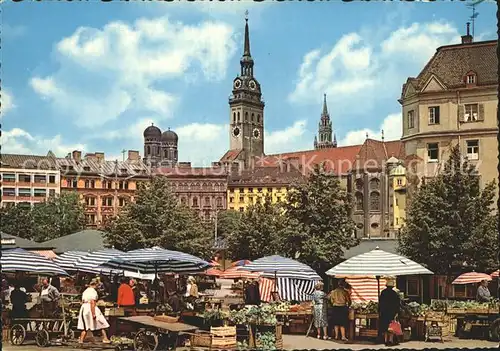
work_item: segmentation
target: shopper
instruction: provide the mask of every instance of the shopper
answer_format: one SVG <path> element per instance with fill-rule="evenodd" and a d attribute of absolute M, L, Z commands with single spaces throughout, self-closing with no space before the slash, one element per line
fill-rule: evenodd
<path fill-rule="evenodd" d="M 15 319 L 16 318 L 27 318 L 28 314 L 26 307 L 26 303 L 29 302 L 29 298 L 25 291 L 21 290 L 20 283 L 16 281 L 14 284 L 14 290 L 11 291 L 10 296 L 10 301 L 12 305 L 11 318 Z"/>
<path fill-rule="evenodd" d="M 330 297 L 331 303 L 333 307 L 332 314 L 332 322 L 334 329 L 334 336 L 335 340 L 340 339 L 345 342 L 349 340 L 346 337 L 346 329 L 348 324 L 348 320 L 349 308 L 351 304 L 351 299 L 349 293 L 346 289 L 346 284 L 344 280 L 340 280 L 336 289 L 331 292 Z"/>
<path fill-rule="evenodd" d="M 97 282 L 94 278 L 88 285 L 87 289 L 82 293 L 82 305 L 80 309 L 77 328 L 82 331 L 79 339 L 79 343 L 84 343 L 85 338 L 89 330 L 91 331 L 102 330 L 103 343 L 110 343 L 110 341 L 105 330 L 105 329 L 109 328 L 109 324 L 106 320 L 100 309 L 96 305 L 98 298 L 98 294 L 96 290 Z"/>
<path fill-rule="evenodd" d="M 386 279 L 386 287 L 381 293 L 379 299 L 379 338 L 381 339 L 383 335 L 385 345 L 390 346 L 396 344 L 393 337 L 394 335 L 388 331 L 389 326 L 392 321 L 395 320 L 400 310 L 401 303 L 399 294 L 394 291 L 394 287 L 395 283 L 393 279 Z"/>
<path fill-rule="evenodd" d="M 328 325 L 327 314 L 326 295 L 323 291 L 324 284 L 320 282 L 316 284 L 314 293 L 312 294 L 313 310 L 314 325 L 317 330 L 317 338 L 320 339 L 321 337 L 321 329 L 323 332 L 323 339 L 327 340 L 328 338 L 327 329 Z"/>

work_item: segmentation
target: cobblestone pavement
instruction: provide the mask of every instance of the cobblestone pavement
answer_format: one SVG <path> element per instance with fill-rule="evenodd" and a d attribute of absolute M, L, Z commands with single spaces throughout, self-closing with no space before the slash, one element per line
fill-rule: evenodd
<path fill-rule="evenodd" d="M 395 350 L 404 348 L 422 350 L 427 348 L 444 349 L 463 349 L 490 348 L 493 350 L 498 350 L 498 343 L 479 340 L 462 340 L 454 338 L 447 340 L 443 343 L 439 342 L 430 342 L 412 341 L 403 343 L 396 347 L 386 347 L 383 345 L 376 345 L 367 342 L 365 343 L 359 342 L 348 344 L 338 342 L 321 340 L 311 337 L 307 338 L 301 335 L 284 335 L 284 348 L 288 350 L 299 349 L 349 349 L 353 350 L 374 349 L 388 349 Z M 3 346 L 3 350 L 10 351 L 42 351 L 36 345 L 11 346 L 7 343 Z M 58 351 L 81 350 L 79 349 L 64 347 L 46 347 L 43 351 Z M 91 348 L 86 348 L 86 350 L 91 350 Z M 177 349 L 182 351 L 182 348 Z"/>

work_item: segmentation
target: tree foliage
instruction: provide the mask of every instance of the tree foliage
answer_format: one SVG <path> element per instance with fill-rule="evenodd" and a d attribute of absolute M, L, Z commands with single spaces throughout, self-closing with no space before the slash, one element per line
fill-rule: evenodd
<path fill-rule="evenodd" d="M 286 203 L 284 207 L 289 228 L 288 235 L 283 242 L 283 249 L 289 257 L 296 258 L 322 273 L 343 259 L 344 251 L 359 243 L 354 237 L 355 225 L 351 217 L 352 204 L 351 197 L 341 185 L 337 175 L 323 172 L 319 164 L 309 176 L 307 182 L 297 185 L 288 192 Z"/>
<path fill-rule="evenodd" d="M 139 188 L 136 194 L 136 201 L 127 204 L 120 214 L 106 225 L 106 241 L 108 245 L 124 251 L 143 248 L 158 246 L 168 249 L 177 250 L 207 258 L 211 256 L 211 247 L 213 243 L 212 233 L 195 212 L 180 203 L 172 192 L 166 178 L 162 177 L 154 177 L 150 183 Z"/>
<path fill-rule="evenodd" d="M 497 232 L 498 218 L 492 207 L 495 195 L 495 184 L 491 182 L 481 189 L 480 179 L 475 168 L 467 159 L 462 157 L 458 145 L 452 149 L 450 157 L 445 164 L 444 170 L 434 178 L 423 183 L 413 197 L 408 207 L 406 225 L 399 237 L 399 250 L 401 254 L 415 261 L 425 265 L 436 274 L 452 276 L 459 270 L 472 269 L 483 272 L 495 268 L 496 254 L 498 250 Z"/>
<path fill-rule="evenodd" d="M 16 236 L 41 242 L 74 233 L 84 228 L 85 224 L 84 206 L 81 202 L 78 194 L 73 192 L 65 192 L 59 195 L 49 197 L 47 201 L 39 203 L 32 207 L 16 206 L 7 207 L 0 210 L 1 219 L 1 231 Z"/>

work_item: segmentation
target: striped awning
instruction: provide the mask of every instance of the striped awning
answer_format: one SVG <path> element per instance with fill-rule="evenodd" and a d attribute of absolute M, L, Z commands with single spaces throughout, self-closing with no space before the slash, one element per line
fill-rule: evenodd
<path fill-rule="evenodd" d="M 53 250 L 31 250 L 29 251 L 40 255 L 50 259 L 55 259 L 57 256 Z"/>
<path fill-rule="evenodd" d="M 452 283 L 454 285 L 460 285 L 478 283 L 482 281 L 483 280 L 491 281 L 493 279 L 490 275 L 483 273 L 472 272 L 468 272 L 461 275 L 456 278 Z"/>
<path fill-rule="evenodd" d="M 75 265 L 78 271 L 94 273 L 108 273 L 112 271 L 111 267 L 102 267 L 102 265 L 115 258 L 125 253 L 119 250 L 113 249 L 104 249 L 89 253 L 84 256 L 78 257 L 75 263 Z M 118 269 L 115 271 L 123 271 Z"/>
<path fill-rule="evenodd" d="M 249 264 L 252 262 L 248 260 L 239 260 L 237 261 L 232 262 L 231 266 L 234 267 L 240 266 L 244 266 Z"/>
<path fill-rule="evenodd" d="M 46 275 L 69 275 L 66 271 L 61 268 L 58 264 L 47 258 L 38 254 L 21 249 L 15 249 L 11 250 L 7 250 L 3 251 L 0 260 L 2 273 L 13 272 L 24 272 L 29 274 Z"/>
<path fill-rule="evenodd" d="M 205 273 L 206 275 L 211 276 L 220 277 L 223 272 L 221 270 L 213 268 L 209 268 L 209 269 L 205 271 Z"/>
<path fill-rule="evenodd" d="M 331 276 L 340 277 L 361 276 L 365 277 L 386 276 L 400 276 L 409 275 L 432 274 L 434 273 L 419 264 L 405 257 L 380 250 L 378 247 L 370 252 L 355 256 L 341 263 L 327 271 L 326 274 Z"/>
<path fill-rule="evenodd" d="M 260 275 L 258 272 L 250 272 L 245 270 L 239 269 L 242 267 L 233 267 L 231 268 L 226 270 L 221 273 L 220 278 L 223 279 L 258 279 Z"/>
<path fill-rule="evenodd" d="M 493 274 L 492 272 L 490 276 L 493 278 L 498 278 L 499 276 L 500 270 L 496 270 L 498 271 L 494 271 Z"/>
<path fill-rule="evenodd" d="M 351 285 L 352 293 L 351 298 L 353 302 L 361 303 L 365 303 L 371 301 L 378 302 L 379 292 L 379 288 L 378 283 L 376 278 L 370 277 L 352 277 L 345 279 L 348 284 Z M 380 290 L 384 289 L 386 282 L 386 278 L 380 278 Z"/>
<path fill-rule="evenodd" d="M 307 280 L 320 281 L 323 279 L 310 267 L 300 262 L 287 258 L 276 255 L 265 257 L 256 260 L 247 265 L 240 267 L 241 270 L 244 270 L 256 272 L 261 272 L 261 276 L 272 278 L 286 278 Z"/>
<path fill-rule="evenodd" d="M 318 281 L 284 278 L 278 278 L 278 286 L 276 287 L 275 279 L 261 278 L 259 281 L 259 289 L 261 297 L 261 300 L 267 302 L 272 301 L 272 293 L 277 291 L 281 300 L 288 301 L 310 301 L 312 298 L 312 294 Z"/>
<path fill-rule="evenodd" d="M 102 264 L 101 267 L 124 270 L 135 271 L 143 274 L 158 273 L 184 273 L 201 272 L 212 266 L 209 263 L 195 256 L 181 252 L 168 250 L 158 247 L 153 248 L 139 249 L 124 253 Z"/>
<path fill-rule="evenodd" d="M 77 260 L 81 257 L 88 255 L 90 253 L 83 251 L 68 251 L 54 258 L 54 262 L 55 262 L 62 268 L 68 271 L 76 271 L 78 270 L 76 264 Z"/>

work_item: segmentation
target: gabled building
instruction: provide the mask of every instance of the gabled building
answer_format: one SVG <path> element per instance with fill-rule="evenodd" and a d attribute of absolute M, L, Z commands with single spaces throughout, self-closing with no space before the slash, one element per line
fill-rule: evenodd
<path fill-rule="evenodd" d="M 498 74 L 497 41 L 474 42 L 467 26 L 467 34 L 463 36 L 460 44 L 439 47 L 436 52 L 417 77 L 409 77 L 403 87 L 399 101 L 402 107 L 403 129 L 402 141 L 404 145 L 406 157 L 406 166 L 411 186 L 417 186 L 426 177 L 434 177 L 442 168 L 449 156 L 450 149 L 458 143 L 462 152 L 478 168 L 482 186 L 497 178 L 497 108 L 498 100 L 497 96 Z"/>

